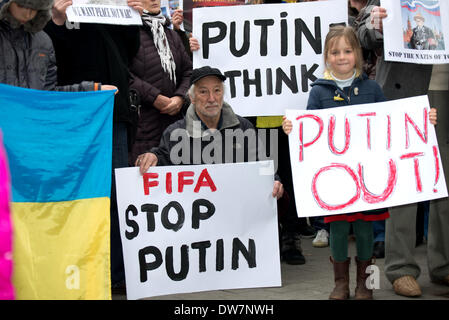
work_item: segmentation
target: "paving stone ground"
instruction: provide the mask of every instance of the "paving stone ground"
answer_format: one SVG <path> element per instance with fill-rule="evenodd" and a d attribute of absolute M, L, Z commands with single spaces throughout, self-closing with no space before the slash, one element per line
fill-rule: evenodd
<path fill-rule="evenodd" d="M 303 253 L 307 260 L 306 264 L 297 266 L 281 263 L 282 287 L 225 290 L 221 290 L 193 293 L 168 295 L 148 298 L 148 300 L 327 300 L 330 292 L 333 287 L 333 277 L 332 266 L 329 260 L 330 248 L 313 248 L 311 239 L 302 239 Z M 418 280 L 424 294 L 419 298 L 409 298 L 396 295 L 384 274 L 384 259 L 378 259 L 376 264 L 380 271 L 380 288 L 374 291 L 374 299 L 379 300 L 449 300 L 449 287 L 431 283 L 428 274 L 426 254 L 426 244 L 417 247 L 417 260 L 421 268 L 421 275 Z M 351 299 L 354 295 L 355 281 L 355 263 L 352 259 L 350 268 L 351 288 Z M 350 256 L 355 257 L 355 243 L 352 239 L 349 246 Z M 113 295 L 113 300 L 121 300 L 126 299 L 126 295 Z"/>

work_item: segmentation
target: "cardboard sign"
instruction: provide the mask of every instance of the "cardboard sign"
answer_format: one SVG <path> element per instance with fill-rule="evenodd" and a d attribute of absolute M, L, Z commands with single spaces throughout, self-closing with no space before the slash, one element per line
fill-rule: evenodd
<path fill-rule="evenodd" d="M 272 195 L 274 181 L 273 174 L 264 174 L 268 162 L 251 162 L 247 163 L 210 165 L 154 167 L 142 176 L 137 168 L 116 169 L 117 197 L 126 276 L 127 294 L 128 299 L 138 299 L 151 296 L 222 289 L 276 286 L 281 286 L 276 199 Z"/>
<path fill-rule="evenodd" d="M 73 0 L 73 5 L 68 7 L 66 12 L 68 21 L 72 22 L 93 23 L 113 24 L 122 25 L 142 25 L 141 17 L 138 11 L 127 5 L 127 0 Z"/>
<path fill-rule="evenodd" d="M 306 109 L 310 84 L 323 74 L 323 50 L 325 37 L 331 24 L 347 22 L 347 2 L 343 0 L 330 1 L 287 4 L 270 4 L 223 7 L 197 8 L 193 10 L 194 22 L 193 34 L 199 41 L 200 49 L 193 54 L 194 67 L 209 65 L 220 69 L 226 76 L 227 95 L 226 99 L 237 114 L 244 116 L 283 115 L 286 109 Z"/>
<path fill-rule="evenodd" d="M 363 211 L 446 197 L 447 191 L 439 150 L 434 128 L 428 120 L 429 104 L 427 96 L 378 103 L 319 110 L 300 111 L 287 109 L 286 115 L 293 123 L 293 129 L 289 136 L 289 141 L 295 196 L 299 216 L 319 216 Z"/>
<path fill-rule="evenodd" d="M 384 52 L 385 60 L 392 61 L 425 64 L 442 64 L 449 63 L 449 1 L 433 0 L 399 0 L 393 1 L 389 0 L 387 1 L 381 1 L 381 5 L 387 9 L 388 17 L 383 21 L 384 37 Z"/>

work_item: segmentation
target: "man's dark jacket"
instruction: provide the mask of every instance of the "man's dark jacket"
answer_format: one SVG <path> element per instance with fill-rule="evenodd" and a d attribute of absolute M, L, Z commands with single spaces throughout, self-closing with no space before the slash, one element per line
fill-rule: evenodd
<path fill-rule="evenodd" d="M 236 115 L 228 104 L 224 103 L 218 129 L 214 132 L 210 131 L 201 121 L 195 111 L 195 107 L 191 104 L 187 111 L 185 118 L 177 121 L 168 127 L 164 132 L 159 146 L 148 150 L 158 156 L 158 166 L 170 165 L 183 164 L 183 165 L 194 164 L 229 163 L 255 161 L 259 159 L 259 155 L 266 155 L 263 144 L 255 138 L 255 133 L 253 125 L 246 119 Z M 243 138 L 242 132 L 247 134 L 246 138 L 238 139 L 230 139 L 230 135 L 236 134 Z M 241 155 L 240 159 L 235 155 Z M 210 160 L 205 158 L 210 156 Z M 228 134 L 228 140 L 225 138 Z M 277 176 L 275 180 L 279 180 Z"/>
<path fill-rule="evenodd" d="M 386 61 L 383 52 L 383 35 L 373 28 L 370 22 L 370 14 L 374 6 L 380 6 L 380 0 L 368 0 L 366 7 L 362 9 L 355 25 L 358 37 L 363 48 L 369 50 L 374 50 L 381 53 L 377 60 L 376 71 L 376 80 L 381 87 L 388 100 L 405 98 L 427 94 L 429 86 L 432 69 L 432 65 L 415 64 Z"/>

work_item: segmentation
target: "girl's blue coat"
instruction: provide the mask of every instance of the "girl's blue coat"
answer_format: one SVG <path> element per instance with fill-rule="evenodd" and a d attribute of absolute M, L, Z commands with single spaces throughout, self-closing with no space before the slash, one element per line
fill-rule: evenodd
<path fill-rule="evenodd" d="M 379 85 L 373 80 L 371 80 L 364 74 L 360 77 L 355 78 L 351 86 L 343 89 L 345 90 L 340 89 L 333 80 L 321 79 L 316 80 L 312 85 L 307 105 L 307 109 L 322 109 L 352 105 L 371 103 L 386 101 L 386 99 Z M 343 99 L 342 101 L 335 100 L 334 97 L 339 97 Z"/>

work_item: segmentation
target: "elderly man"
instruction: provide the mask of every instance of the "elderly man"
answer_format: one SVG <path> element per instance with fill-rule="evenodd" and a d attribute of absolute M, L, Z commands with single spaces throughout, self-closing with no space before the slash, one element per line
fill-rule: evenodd
<path fill-rule="evenodd" d="M 140 167 L 140 173 L 145 173 L 150 166 L 163 165 L 190 164 L 237 162 L 246 162 L 258 159 L 258 148 L 262 147 L 255 137 L 254 128 L 249 121 L 235 114 L 230 106 L 224 102 L 224 81 L 226 77 L 217 69 L 207 66 L 193 70 L 191 78 L 191 86 L 189 90 L 189 95 L 191 102 L 185 118 L 172 124 L 164 132 L 159 147 L 153 148 L 148 152 L 138 156 L 135 165 Z M 276 179 L 272 193 L 273 197 L 280 198 L 283 193 L 283 185 Z M 233 140 L 240 135 L 245 138 Z"/>

